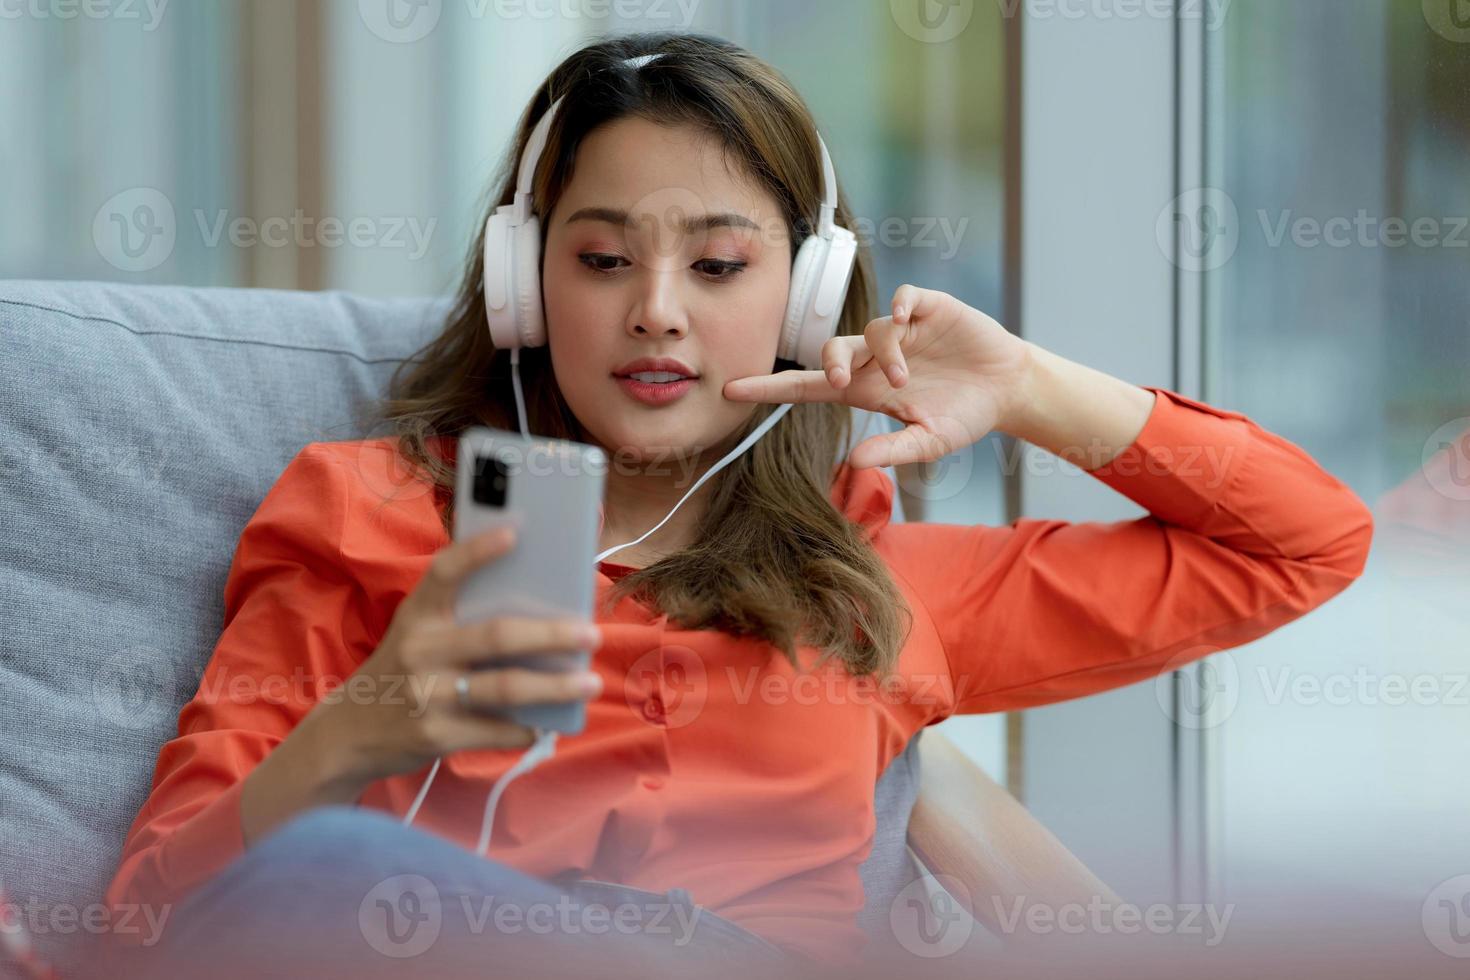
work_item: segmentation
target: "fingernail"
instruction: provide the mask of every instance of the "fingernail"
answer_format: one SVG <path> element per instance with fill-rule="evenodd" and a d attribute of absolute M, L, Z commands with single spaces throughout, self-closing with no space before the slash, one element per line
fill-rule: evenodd
<path fill-rule="evenodd" d="M 900 383 L 905 375 L 902 367 L 896 364 L 890 366 L 888 370 L 888 375 L 892 383 L 896 385 Z"/>
<path fill-rule="evenodd" d="M 904 319 L 907 315 L 907 308 L 903 306 L 897 306 L 894 311 L 894 319 L 899 320 Z"/>
<path fill-rule="evenodd" d="M 595 627 L 586 627 L 581 630 L 579 635 L 582 645 L 590 649 L 594 649 L 601 645 L 601 633 L 599 629 Z"/>
<path fill-rule="evenodd" d="M 600 675 L 594 672 L 587 672 L 577 675 L 576 686 L 580 693 L 590 696 L 598 694 L 602 690 L 603 683 Z"/>

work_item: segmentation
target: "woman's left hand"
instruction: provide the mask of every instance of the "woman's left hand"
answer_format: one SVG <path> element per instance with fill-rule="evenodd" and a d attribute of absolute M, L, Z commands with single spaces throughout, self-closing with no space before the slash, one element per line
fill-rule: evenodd
<path fill-rule="evenodd" d="M 1017 408 L 1030 359 L 1029 346 L 990 317 L 944 292 L 904 284 L 894 292 L 891 315 L 872 320 L 861 336 L 835 336 L 822 347 L 822 370 L 794 370 L 733 380 L 724 385 L 724 396 L 732 401 L 773 403 L 831 401 L 886 414 L 906 424 L 905 429 L 868 438 L 850 451 L 849 462 L 855 469 L 935 460 L 974 443 L 1005 422 Z"/>

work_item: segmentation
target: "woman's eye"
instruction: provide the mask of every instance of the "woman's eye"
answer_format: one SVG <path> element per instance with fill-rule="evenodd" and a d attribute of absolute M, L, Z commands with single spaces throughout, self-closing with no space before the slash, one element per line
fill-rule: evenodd
<path fill-rule="evenodd" d="M 746 262 L 710 259 L 696 261 L 693 266 L 700 274 L 713 281 L 726 281 L 732 279 L 746 266 Z M 631 264 L 621 256 L 604 253 L 583 253 L 577 257 L 583 265 L 596 274 L 606 276 L 616 274 L 622 266 Z"/>
<path fill-rule="evenodd" d="M 577 257 L 583 264 L 593 271 L 600 274 L 610 274 L 616 271 L 618 262 L 626 262 L 619 256 L 602 253 L 585 253 Z"/>
<path fill-rule="evenodd" d="M 707 277 L 717 280 L 726 280 L 734 278 L 739 272 L 745 268 L 746 263 L 736 261 L 714 260 L 702 260 L 694 265 Z"/>

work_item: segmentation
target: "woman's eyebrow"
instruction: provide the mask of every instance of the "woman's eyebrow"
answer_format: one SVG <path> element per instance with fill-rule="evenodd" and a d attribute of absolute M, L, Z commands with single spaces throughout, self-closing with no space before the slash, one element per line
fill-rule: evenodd
<path fill-rule="evenodd" d="M 689 234 L 721 227 L 735 227 L 759 230 L 757 223 L 742 215 L 728 212 L 717 214 L 708 214 L 686 217 L 683 222 L 683 230 Z M 628 212 L 622 209 L 606 207 L 587 207 L 578 210 L 570 215 L 563 224 L 570 224 L 580 220 L 599 221 L 626 227 L 634 227 Z"/>

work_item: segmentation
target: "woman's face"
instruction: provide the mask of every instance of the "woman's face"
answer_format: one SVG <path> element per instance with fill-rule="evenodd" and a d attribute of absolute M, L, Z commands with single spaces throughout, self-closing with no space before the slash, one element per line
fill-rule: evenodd
<path fill-rule="evenodd" d="M 777 202 L 761 188 L 727 168 L 719 145 L 691 128 L 665 126 L 631 116 L 606 125 L 587 136 L 578 149 L 573 177 L 546 222 L 542 282 L 550 353 L 555 377 L 563 396 L 590 438 L 623 461 L 656 462 L 672 459 L 671 454 L 705 453 L 695 464 L 701 469 L 719 458 L 704 451 L 722 446 L 758 407 L 726 400 L 721 393 L 726 381 L 773 370 L 790 280 L 791 248 Z M 673 371 L 693 378 L 672 383 L 627 377 L 643 359 L 674 359 Z"/>

